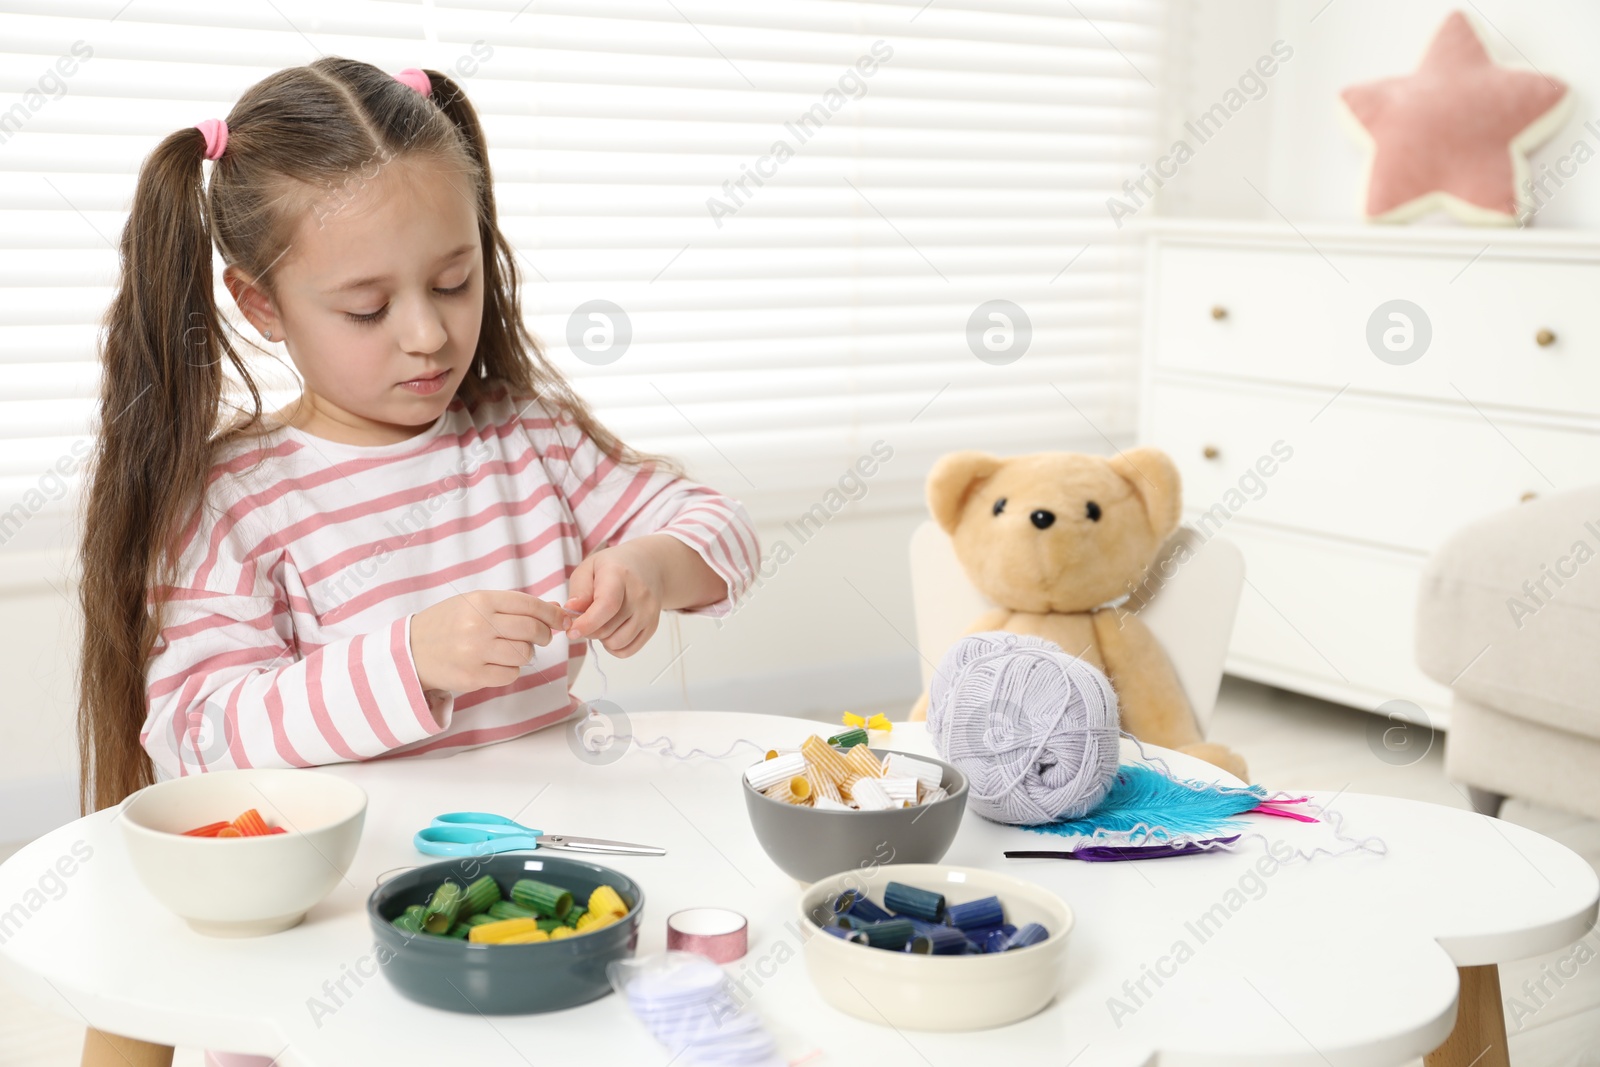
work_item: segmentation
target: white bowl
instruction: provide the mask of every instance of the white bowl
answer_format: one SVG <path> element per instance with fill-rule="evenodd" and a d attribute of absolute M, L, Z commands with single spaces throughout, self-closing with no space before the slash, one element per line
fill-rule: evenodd
<path fill-rule="evenodd" d="M 127 797 L 117 818 L 134 868 L 151 894 L 200 933 L 222 937 L 250 937 L 291 928 L 341 880 L 351 863 L 361 835 L 367 803 L 365 791 L 341 778 L 308 769 L 253 769 L 205 773 L 158 782 Z M 234 819 L 254 807 L 271 825 L 286 827 L 285 834 L 220 839 L 183 837 L 183 831 L 213 822 Z"/>
<path fill-rule="evenodd" d="M 832 913 L 832 901 L 842 890 L 855 889 L 881 905 L 883 886 L 892 881 L 943 893 L 948 903 L 961 903 L 993 895 L 1000 898 L 1007 921 L 1019 926 L 1034 921 L 1045 926 L 1050 936 L 1034 946 L 980 955 L 924 955 L 862 946 L 817 931 L 804 942 L 808 974 L 826 1002 L 862 1020 L 904 1029 L 943 1031 L 977 1030 L 1008 1024 L 1035 1014 L 1056 996 L 1062 985 L 1067 937 L 1074 923 L 1073 911 L 1055 894 L 1031 882 L 981 869 L 928 864 L 899 864 L 837 874 L 814 883 L 800 898 L 801 922 L 814 924 Z"/>

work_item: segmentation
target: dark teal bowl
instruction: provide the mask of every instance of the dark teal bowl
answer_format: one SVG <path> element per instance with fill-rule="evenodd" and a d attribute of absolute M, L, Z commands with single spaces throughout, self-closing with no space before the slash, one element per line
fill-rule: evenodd
<path fill-rule="evenodd" d="M 418 1003 L 449 1011 L 486 1015 L 529 1014 L 563 1010 L 595 1000 L 611 992 L 605 965 L 635 954 L 644 896 L 638 884 L 622 873 L 591 863 L 547 856 L 542 850 L 538 853 L 518 853 L 450 860 L 408 870 L 385 881 L 369 897 L 367 907 L 381 970 L 401 994 Z M 435 888 L 448 878 L 466 884 L 486 874 L 495 878 L 508 900 L 511 885 L 520 878 L 535 878 L 563 887 L 582 902 L 601 884 L 611 885 L 630 908 L 626 917 L 603 928 L 562 940 L 512 945 L 477 944 L 425 934 L 411 935 L 391 925 L 407 906 L 424 903 Z"/>

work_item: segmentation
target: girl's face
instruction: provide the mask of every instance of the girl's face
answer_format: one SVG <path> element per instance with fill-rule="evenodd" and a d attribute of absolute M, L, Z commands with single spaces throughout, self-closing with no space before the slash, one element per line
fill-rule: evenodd
<path fill-rule="evenodd" d="M 291 421 L 314 435 L 355 444 L 385 444 L 415 435 L 434 422 L 453 398 L 474 357 L 483 313 L 483 255 L 471 190 L 466 177 L 429 162 L 392 160 L 358 187 L 323 201 L 303 219 L 277 269 L 277 301 L 262 301 L 266 314 L 251 319 L 283 341 L 304 382 L 304 399 Z"/>

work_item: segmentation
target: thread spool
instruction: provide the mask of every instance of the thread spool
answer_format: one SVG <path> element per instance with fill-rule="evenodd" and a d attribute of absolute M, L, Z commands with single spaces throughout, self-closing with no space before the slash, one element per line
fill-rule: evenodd
<path fill-rule="evenodd" d="M 940 755 L 968 775 L 969 807 L 990 820 L 1013 825 L 1033 825 L 1084 816 L 1104 798 L 1116 776 L 1120 753 L 1118 704 L 1111 683 L 1101 671 L 1044 638 L 989 630 L 963 637 L 943 655 L 929 690 L 928 731 Z"/>

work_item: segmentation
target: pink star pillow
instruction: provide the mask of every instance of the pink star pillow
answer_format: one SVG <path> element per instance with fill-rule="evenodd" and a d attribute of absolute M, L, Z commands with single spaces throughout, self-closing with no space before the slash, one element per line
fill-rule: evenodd
<path fill-rule="evenodd" d="M 1415 73 L 1352 86 L 1340 93 L 1344 113 L 1371 149 L 1363 214 L 1369 220 L 1401 222 L 1441 208 L 1461 220 L 1481 224 L 1514 224 L 1526 195 L 1520 191 L 1528 173 L 1527 152 L 1556 132 L 1565 117 L 1568 101 L 1567 85 L 1539 73 L 1495 64 L 1479 35 L 1462 11 L 1455 11 L 1441 25 Z"/>

